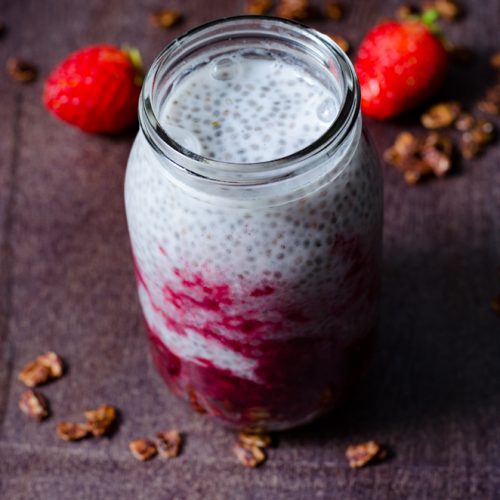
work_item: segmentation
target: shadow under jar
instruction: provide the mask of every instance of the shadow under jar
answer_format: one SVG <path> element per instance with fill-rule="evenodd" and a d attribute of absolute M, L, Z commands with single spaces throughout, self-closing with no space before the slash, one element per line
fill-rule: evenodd
<path fill-rule="evenodd" d="M 197 28 L 172 43 L 157 58 L 146 76 L 140 103 L 140 130 L 131 152 L 126 173 L 125 200 L 140 297 L 155 363 L 169 387 L 195 409 L 233 427 L 260 427 L 274 431 L 306 423 L 334 407 L 364 372 L 377 328 L 382 216 L 382 181 L 378 161 L 361 128 L 358 82 L 348 58 L 330 39 L 311 29 L 285 20 L 254 16 L 224 19 Z"/>

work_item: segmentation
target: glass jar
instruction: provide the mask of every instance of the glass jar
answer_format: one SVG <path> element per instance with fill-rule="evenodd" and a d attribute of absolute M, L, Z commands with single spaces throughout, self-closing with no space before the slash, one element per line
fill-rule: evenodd
<path fill-rule="evenodd" d="M 375 153 L 362 132 L 359 88 L 353 68 L 343 51 L 327 37 L 311 29 L 285 20 L 247 15 L 213 22 L 194 30 L 170 44 L 155 60 L 145 79 L 140 102 L 140 130 L 131 151 L 126 174 L 125 201 L 140 298 L 155 364 L 170 388 L 197 411 L 208 414 L 233 427 L 261 427 L 272 431 L 300 425 L 321 415 L 341 401 L 365 369 L 377 328 L 382 220 L 382 179 Z M 210 77 L 240 93 L 215 111 L 220 95 L 176 94 L 188 84 L 208 92 Z M 224 119 L 232 119 L 231 135 L 226 143 L 215 141 L 203 150 L 202 128 L 224 132 Z M 231 160 L 231 148 L 251 129 L 257 155 L 240 148 L 238 160 Z M 193 118 L 206 100 L 206 108 L 216 119 Z M 291 144 L 285 143 L 295 126 L 304 126 Z M 245 101 L 245 87 L 255 92 L 255 101 Z M 244 83 L 258 72 L 254 83 L 270 79 L 270 85 Z M 313 126 L 322 133 L 312 140 L 307 135 Z M 323 94 L 328 96 L 314 109 L 314 99 Z M 269 77 L 270 63 L 282 69 Z M 291 149 L 279 158 L 280 144 Z M 244 113 L 236 104 L 242 99 L 247 103 Z M 284 103 L 276 103 L 276 92 L 282 92 Z M 271 105 L 264 118 L 258 112 Z M 171 111 L 177 104 L 184 114 Z M 281 123 L 272 121 L 279 115 L 284 117 Z M 285 88 L 299 89 L 286 95 Z"/>

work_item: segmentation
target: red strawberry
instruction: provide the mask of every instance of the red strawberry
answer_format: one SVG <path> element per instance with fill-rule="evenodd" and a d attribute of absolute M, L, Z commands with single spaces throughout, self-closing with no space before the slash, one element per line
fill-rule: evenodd
<path fill-rule="evenodd" d="M 379 119 L 388 119 L 421 103 L 437 90 L 443 81 L 447 70 L 447 54 L 440 39 L 433 32 L 433 27 L 420 19 L 399 21 L 386 21 L 379 24 L 368 33 L 362 42 L 357 55 L 355 66 L 361 88 L 361 108 L 364 114 Z"/>
<path fill-rule="evenodd" d="M 132 125 L 137 119 L 138 99 L 142 82 L 142 74 L 138 52 L 133 50 L 129 52 L 110 45 L 97 45 L 82 49 L 71 54 L 58 66 L 50 74 L 45 84 L 43 99 L 47 108 L 61 119 L 87 132 L 102 133 L 111 133 L 120 131 Z"/>

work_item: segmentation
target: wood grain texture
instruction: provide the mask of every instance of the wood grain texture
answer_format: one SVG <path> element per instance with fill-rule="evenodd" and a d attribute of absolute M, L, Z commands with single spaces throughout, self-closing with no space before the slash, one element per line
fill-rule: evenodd
<path fill-rule="evenodd" d="M 0 497 L 7 499 L 57 498 L 212 499 L 500 499 L 500 319 L 489 310 L 489 301 L 500 289 L 500 146 L 493 147 L 477 161 L 462 164 L 454 176 L 413 188 L 406 187 L 396 171 L 385 166 L 385 246 L 382 333 L 368 376 L 347 406 L 312 426 L 284 433 L 266 465 L 257 471 L 243 470 L 231 456 L 232 434 L 188 410 L 166 391 L 149 360 L 137 300 L 123 206 L 123 175 L 133 135 L 110 138 L 85 135 L 51 118 L 43 109 L 40 96 L 44 77 L 69 51 L 94 42 L 126 43 L 140 48 L 147 66 L 165 44 L 188 28 L 214 18 L 242 13 L 243 1 L 214 1 L 48 0 L 1 0 L 0 15 L 10 28 L 0 43 L 0 67 L 11 54 L 31 59 L 39 65 L 41 74 L 35 85 L 19 86 L 0 75 Z M 474 47 L 479 57 L 471 67 L 453 68 L 442 94 L 474 103 L 494 77 L 486 62 L 492 50 L 500 48 L 500 2 L 484 0 L 480 7 L 469 0 L 466 19 L 445 28 L 451 39 Z M 16 409 L 21 389 L 14 375 L 27 360 L 50 348 L 69 360 L 69 375 L 42 390 L 52 403 L 54 416 L 40 426 L 24 420 Z M 55 439 L 55 423 L 62 419 L 80 419 L 82 411 L 104 402 L 116 405 L 122 412 L 120 430 L 110 439 L 70 444 Z M 175 461 L 138 464 L 127 451 L 128 441 L 168 427 L 179 427 L 189 436 L 183 455 Z M 323 31 L 342 34 L 355 46 L 371 24 L 395 11 L 397 1 L 350 1 L 345 22 L 314 21 L 312 25 Z M 343 455 L 347 444 L 373 438 L 390 445 L 396 455 L 391 461 L 360 471 L 349 471 Z M 403 127 L 412 128 L 417 113 L 388 124 L 365 120 L 378 150 L 382 151 Z M 149 26 L 149 12 L 166 4 L 185 12 L 185 22 L 168 33 Z"/>

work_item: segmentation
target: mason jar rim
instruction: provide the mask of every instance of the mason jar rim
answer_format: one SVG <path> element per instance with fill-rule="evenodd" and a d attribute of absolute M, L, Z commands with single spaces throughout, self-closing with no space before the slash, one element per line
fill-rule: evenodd
<path fill-rule="evenodd" d="M 360 106 L 360 88 L 353 65 L 343 50 L 329 37 L 306 25 L 285 19 L 268 16 L 247 15 L 222 18 L 206 23 L 188 31 L 168 44 L 155 59 L 145 78 L 139 102 L 139 124 L 147 140 L 156 152 L 169 159 L 175 167 L 188 174 L 221 185 L 251 186 L 271 183 L 297 176 L 313 168 L 315 158 L 327 149 L 330 157 L 344 141 L 348 138 L 358 119 Z M 324 50 L 338 66 L 340 79 L 342 83 L 342 99 L 337 115 L 329 128 L 316 140 L 290 155 L 262 162 L 248 163 L 227 162 L 199 155 L 185 148 L 173 139 L 161 124 L 153 100 L 157 78 L 178 52 L 189 47 L 189 43 L 203 42 L 204 34 L 209 35 L 212 30 L 222 27 L 233 28 L 230 32 L 220 35 L 216 41 L 225 40 L 233 40 L 251 35 L 258 36 L 260 30 L 269 29 L 269 23 L 278 26 L 278 31 L 265 31 L 261 36 L 272 37 L 275 41 L 280 39 L 280 28 L 306 36 L 311 43 Z M 245 23 L 259 24 L 242 32 Z M 205 47 L 209 47 L 205 40 Z"/>

